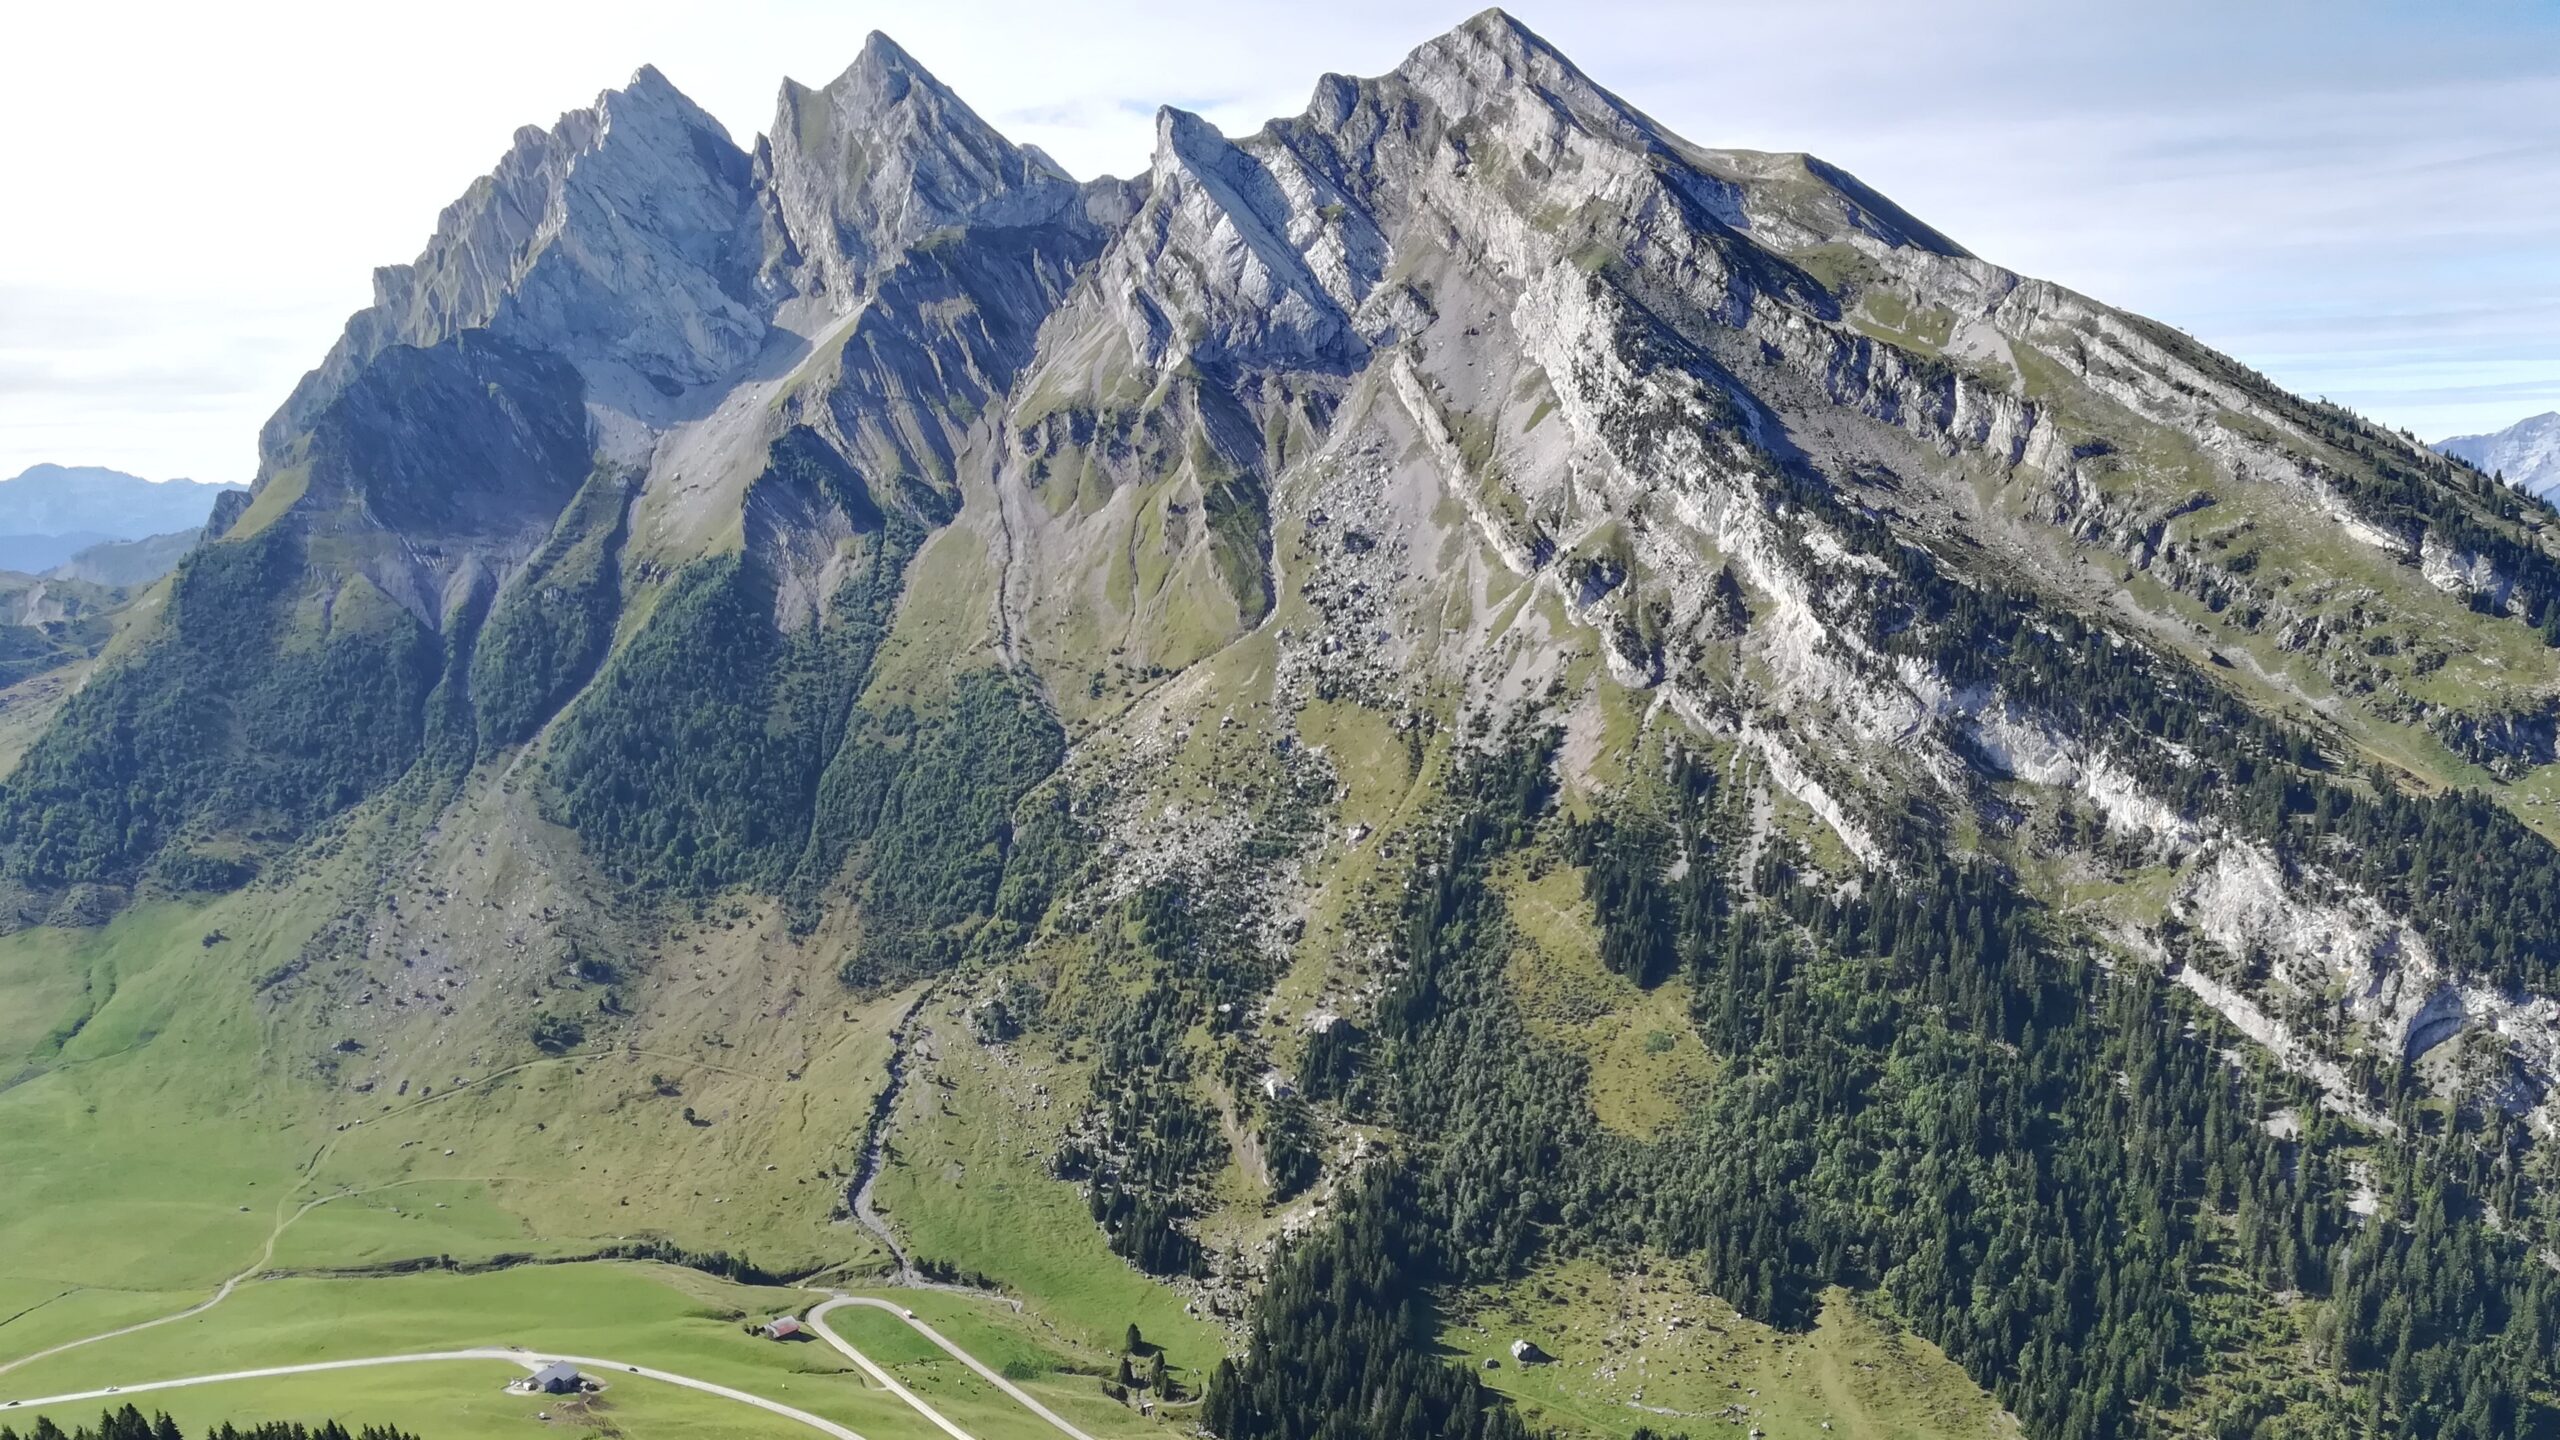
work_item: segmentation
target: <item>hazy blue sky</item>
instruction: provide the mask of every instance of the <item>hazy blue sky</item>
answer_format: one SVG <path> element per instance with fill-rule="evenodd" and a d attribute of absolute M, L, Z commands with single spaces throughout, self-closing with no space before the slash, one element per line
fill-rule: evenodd
<path fill-rule="evenodd" d="M 886 29 L 1009 134 L 1041 144 L 1079 175 L 1141 169 L 1157 103 L 1195 108 L 1235 134 L 1300 108 L 1320 72 L 1378 73 L 1468 9 L 1403 1 L 942 0 L 914 5 L 849 0 L 444 0 L 428 8 L 309 3 L 145 4 L 21 6 L 0 57 L 6 223 L 0 223 L 0 476 L 42 459 L 212 479 L 249 478 L 257 426 L 367 296 L 371 267 L 412 257 L 442 207 L 494 161 L 517 125 L 543 123 L 653 62 L 745 140 L 766 126 L 781 76 L 822 83 L 850 60 L 868 29 Z M 1983 256 L 2175 323 L 2286 382 L 2434 438 L 2560 407 L 2560 2 L 2383 3 L 1798 0 L 1784 4 L 1531 1 L 1511 8 L 1606 85 L 1703 144 L 1811 150 L 1850 169 Z"/>

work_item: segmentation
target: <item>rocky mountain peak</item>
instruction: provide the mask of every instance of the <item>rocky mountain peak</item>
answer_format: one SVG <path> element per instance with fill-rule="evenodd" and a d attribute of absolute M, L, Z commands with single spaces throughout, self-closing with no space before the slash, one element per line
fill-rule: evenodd
<path fill-rule="evenodd" d="M 1430 97 L 1453 121 L 1504 108 L 1523 98 L 1534 98 L 1586 128 L 1628 139 L 1653 139 L 1656 131 L 1649 121 L 1592 80 L 1543 38 L 1503 10 L 1492 7 L 1414 50 L 1391 76 Z"/>
<path fill-rule="evenodd" d="M 837 84 L 868 91 L 882 103 L 894 103 L 904 98 L 909 88 L 918 84 L 947 96 L 948 92 L 932 74 L 884 32 L 873 30 L 866 35 L 864 45 Z"/>
<path fill-rule="evenodd" d="M 652 67 L 643 66 L 624 88 L 604 91 L 591 106 L 563 114 L 550 128 L 523 127 L 492 171 L 446 208 L 417 259 L 376 271 L 374 305 L 352 317 L 337 349 L 304 381 L 267 431 L 270 444 L 306 426 L 362 364 L 392 345 L 429 347 L 464 331 L 484 329 L 528 349 L 549 351 L 578 364 L 604 406 L 633 410 L 730 373 L 757 351 L 767 327 L 750 294 L 751 167 L 723 127 Z"/>
<path fill-rule="evenodd" d="M 821 89 L 785 80 L 764 156 L 775 222 L 785 242 L 768 258 L 767 271 L 798 266 L 804 287 L 824 292 L 840 308 L 850 307 L 875 265 L 949 226 L 973 224 L 1012 226 L 1047 220 L 1076 198 L 1075 182 L 1041 152 L 1012 144 L 889 37 L 874 31 L 851 66 Z"/>
<path fill-rule="evenodd" d="M 1393 73 L 1369 84 L 1326 76 L 1307 114 L 1294 124 L 1356 135 L 1381 125 L 1378 89 L 1418 96 L 1438 112 L 1461 170 L 1472 169 L 1477 158 L 1526 161 L 1546 201 L 1637 213 L 1650 209 L 1666 187 L 1721 224 L 1737 230 L 1768 229 L 1765 238 L 1785 248 L 1828 239 L 1962 257 L 1965 251 L 1847 173 L 1812 156 L 1712 149 L 1683 138 L 1596 82 L 1543 38 L 1501 9 L 1489 9 L 1414 50 Z"/>
<path fill-rule="evenodd" d="M 601 92 L 590 109 L 566 113 L 553 129 L 578 134 L 594 116 L 595 142 L 600 143 L 618 127 L 642 147 L 668 149 L 706 147 L 713 153 L 700 158 L 732 180 L 743 172 L 745 153 L 720 121 L 698 105 L 654 65 L 640 66 L 623 87 Z"/>
<path fill-rule="evenodd" d="M 688 124 L 714 131 L 727 138 L 726 131 L 715 118 L 699 108 L 654 65 L 644 64 L 635 70 L 623 88 L 601 92 L 595 110 L 609 117 L 616 111 L 652 110 L 679 116 Z"/>
<path fill-rule="evenodd" d="M 1344 311 L 1355 299 L 1353 280 L 1321 253 L 1327 225 L 1319 208 L 1339 198 L 1337 189 L 1258 137 L 1239 145 L 1201 116 L 1169 106 L 1159 109 L 1146 199 L 1104 263 L 1119 276 L 1103 289 L 1131 299 L 1126 320 L 1136 353 L 1149 363 L 1164 364 L 1185 358 L 1274 360 L 1281 357 L 1326 368 L 1345 363 L 1361 348 Z"/>

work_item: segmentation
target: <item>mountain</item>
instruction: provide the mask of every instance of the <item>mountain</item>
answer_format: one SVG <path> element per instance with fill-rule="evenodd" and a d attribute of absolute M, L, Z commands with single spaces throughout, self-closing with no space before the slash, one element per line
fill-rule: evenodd
<path fill-rule="evenodd" d="M 218 496 L 246 487 L 188 480 L 154 482 L 110 469 L 39 464 L 0 484 L 0 569 L 39 573 L 66 562 L 84 547 L 116 540 L 132 540 L 202 526 Z"/>
<path fill-rule="evenodd" d="M 2560 411 L 2528 418 L 2495 433 L 2450 437 L 2433 447 L 2439 452 L 2460 459 L 2485 472 L 2502 475 L 2509 483 L 2547 500 L 2560 483 Z"/>
<path fill-rule="evenodd" d="M 1216 1435 L 1629 1433 L 1709 1419 L 1783 1433 L 2120 1435 L 2541 1434 L 2560 1426 L 2552 1088 L 2560 1069 L 2560 533 L 2484 471 L 2273 384 L 2176 330 L 1997 266 L 1820 158 L 1707 147 L 1668 131 L 1503 12 L 1486 11 L 1374 78 L 1321 77 L 1305 110 L 1240 138 L 1167 107 L 1145 175 L 1080 182 L 1001 133 L 883 36 L 824 87 L 783 84 L 770 133 L 742 146 L 654 69 L 511 143 L 264 428 L 258 481 L 140 602 L 0 783 L 1 988 L 31 997 L 0 1024 L 0 1148 L 50 1157 L 1 1183 L 0 1276 L 32 1295 L 209 1288 L 268 1247 L 353 1307 L 397 1311 L 420 1270 L 649 1256 L 728 1276 L 1000 1288 L 1036 1323 L 1087 1424 L 1133 1435 L 1160 1402 Z M 159 1218 L 114 1246 L 77 1244 L 98 1195 Z M 277 1242 L 298 1195 L 336 1208 Z"/>
<path fill-rule="evenodd" d="M 67 560 L 45 572 L 53 577 L 83 580 L 110 587 L 139 588 L 171 572 L 202 536 L 201 526 L 137 539 L 102 541 L 79 550 Z"/>
<path fill-rule="evenodd" d="M 118 539 L 135 539 L 200 525 L 219 495 L 246 487 L 231 484 L 185 480 L 154 482 L 110 469 L 39 464 L 0 484 L 0 534 L 17 535 L 89 533 Z"/>

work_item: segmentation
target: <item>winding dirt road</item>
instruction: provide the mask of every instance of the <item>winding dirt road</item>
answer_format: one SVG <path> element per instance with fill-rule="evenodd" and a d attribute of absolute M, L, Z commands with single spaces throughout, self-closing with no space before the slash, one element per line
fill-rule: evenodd
<path fill-rule="evenodd" d="M 824 1321 L 824 1315 L 830 1309 L 852 1302 L 846 1297 L 836 1297 L 809 1311 L 808 1324 L 827 1343 L 854 1363 L 866 1374 L 955 1440 L 977 1440 L 970 1433 L 962 1429 L 907 1388 L 885 1369 L 835 1333 Z"/>
<path fill-rule="evenodd" d="M 145 1382 L 0 1402 L 0 1417 L 19 1411 L 226 1382 L 294 1376 L 400 1364 L 486 1360 L 506 1361 L 533 1370 L 555 1362 L 569 1363 L 598 1376 L 627 1374 L 719 1396 L 787 1418 L 842 1440 L 866 1440 L 856 1432 L 837 1423 L 747 1391 L 667 1371 L 600 1358 L 492 1347 L 471 1348 L 306 1363 Z M 808 1311 L 807 1323 L 826 1343 L 953 1440 L 978 1440 L 897 1380 L 893 1374 L 836 1333 L 824 1320 L 829 1312 L 848 1305 L 892 1313 L 973 1372 L 1073 1440 L 1096 1440 L 896 1302 L 870 1297 L 836 1294 Z M 255 1270 L 229 1281 L 217 1295 L 190 1310 L 62 1345 L 0 1366 L 1 1371 L 83 1345 L 160 1325 L 210 1308 Z"/>
<path fill-rule="evenodd" d="M 826 1313 L 844 1306 L 860 1306 L 890 1312 L 995 1387 L 1074 1440 L 1096 1440 L 917 1317 L 907 1308 L 890 1301 L 869 1297 L 838 1295 L 813 1308 L 807 1316 L 809 1324 L 826 1341 L 957 1440 L 976 1440 L 921 1401 L 839 1336 L 825 1322 Z"/>
<path fill-rule="evenodd" d="M 598 1377 L 632 1375 L 706 1393 L 751 1406 L 794 1421 L 840 1440 L 866 1440 L 857 1432 L 838 1423 L 748 1392 L 681 1374 L 606 1359 L 481 1346 L 477 1348 L 297 1364 L 142 1383 L 7 1402 L 0 1416 L 16 1411 L 234 1381 L 273 1378 L 402 1364 L 490 1360 L 514 1363 L 532 1371 L 552 1363 L 566 1362 Z"/>
<path fill-rule="evenodd" d="M 176 1312 L 65 1342 L 0 1363 L 0 1374 L 88 1345 L 126 1336 L 199 1315 L 226 1301 L 239 1286 L 265 1272 L 285 1231 L 313 1210 L 331 1202 L 413 1185 L 443 1183 L 466 1179 L 484 1182 L 494 1177 L 421 1176 L 314 1197 L 287 1214 L 283 1207 L 309 1186 L 347 1132 L 399 1116 L 527 1070 L 615 1053 L 611 1052 L 574 1052 L 504 1067 L 382 1113 L 345 1122 L 313 1153 L 296 1185 L 279 1199 L 276 1217 L 256 1262 L 223 1282 L 212 1296 Z M 749 1073 L 692 1060 L 697 1065 L 741 1076 Z M 619 1053 L 677 1058 L 634 1048 Z"/>
<path fill-rule="evenodd" d="M 347 1194 L 334 1194 L 310 1200 L 286 1218 L 280 1219 L 269 1234 L 258 1260 L 242 1271 L 226 1279 L 212 1296 L 185 1309 L 144 1321 L 64 1342 L 0 1364 L 0 1376 L 26 1365 L 84 1346 L 133 1334 L 198 1315 L 224 1302 L 240 1285 L 261 1273 L 271 1263 L 277 1244 L 285 1229 L 311 1210 L 336 1199 L 347 1198 Z"/>

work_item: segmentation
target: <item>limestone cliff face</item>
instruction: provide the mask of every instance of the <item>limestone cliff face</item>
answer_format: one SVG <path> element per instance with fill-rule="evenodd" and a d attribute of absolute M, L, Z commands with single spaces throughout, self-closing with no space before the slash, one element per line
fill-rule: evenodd
<path fill-rule="evenodd" d="M 394 344 L 427 349 L 466 331 L 485 330 L 524 348 L 554 353 L 579 365 L 605 402 L 644 406 L 640 390 L 669 394 L 725 377 L 755 354 L 767 326 L 750 282 L 754 263 L 749 160 L 720 126 L 652 68 L 642 68 L 625 88 L 604 92 L 590 108 L 565 113 L 550 129 L 524 128 L 493 171 L 447 208 L 418 259 L 375 272 L 375 304 L 351 319 L 346 336 L 268 428 L 270 447 L 286 436 L 377 355 Z"/>
<path fill-rule="evenodd" d="M 1240 138 L 1166 108 L 1144 176 L 1082 183 L 1001 134 L 885 36 L 821 89 L 785 83 L 771 133 L 743 149 L 655 71 L 515 140 L 269 424 L 258 498 L 215 525 L 236 542 L 283 524 L 304 543 L 296 594 L 370 588 L 459 652 L 543 554 L 612 542 L 594 622 L 625 653 L 680 577 L 740 551 L 758 608 L 794 646 L 837 642 L 840 597 L 903 585 L 936 662 L 1012 667 L 1077 735 L 1069 774 L 1110 799 L 1111 891 L 1177 871 L 1258 891 L 1255 914 L 1286 914 L 1290 868 L 1240 866 L 1267 790 L 1172 805 L 1153 787 L 1165 745 L 1225 708 L 1209 677 L 1249 671 L 1268 740 L 1291 786 L 1329 792 L 1327 761 L 1291 744 L 1285 716 L 1334 699 L 1476 727 L 1540 706 L 1595 707 L 1598 690 L 1748 758 L 1776 808 L 1809 816 L 1853 866 L 1900 867 L 1928 848 L 2089 814 L 2111 853 L 2167 875 L 2151 914 L 2117 916 L 2128 946 L 2185 966 L 2202 993 L 2306 1066 L 2369 1043 L 2429 1053 L 2456 1030 L 2500 1036 L 2535 1088 L 2551 1081 L 2549 1001 L 2493 994 L 2435 959 L 2416 923 L 2316 867 L 2291 866 L 2172 793 L 2192 755 L 1989 664 L 1948 615 L 1954 596 L 2027 596 L 2081 653 L 2152 656 L 2160 675 L 2299 713 L 2340 753 L 2437 714 L 2465 686 L 2521 712 L 2556 683 L 2525 625 L 2560 602 L 2560 562 L 2479 475 L 2335 410 L 2298 400 L 2177 332 L 1984 261 L 1823 160 L 1709 148 L 1670 133 L 1497 10 L 1427 43 L 1383 77 L 1323 76 L 1304 110 Z M 2273 968 L 2215 963 L 2256 948 L 2288 958 Z"/>
<path fill-rule="evenodd" d="M 1069 272 L 1090 255 L 1117 192 L 1079 187 L 1037 152 L 1013 147 L 886 38 L 875 36 L 854 65 L 822 92 L 786 84 L 774 140 L 760 139 L 752 157 L 653 67 L 546 129 L 526 127 L 492 172 L 448 207 L 417 260 L 377 272 L 375 300 L 267 426 L 261 492 L 280 491 L 249 523 L 260 528 L 281 516 L 336 537 L 331 553 L 431 629 L 479 606 L 541 543 L 595 463 L 659 478 L 649 498 L 687 512 L 686 532 L 735 521 L 703 516 L 692 488 L 714 479 L 719 516 L 744 513 L 740 476 L 783 426 L 720 413 L 751 387 L 768 398 L 827 341 L 829 376 L 793 400 L 880 483 L 950 488 L 956 437 L 943 416 L 1002 391 Z M 474 435 L 458 452 L 437 440 Z"/>
<path fill-rule="evenodd" d="M 1007 229 L 1047 223 L 1081 203 L 1078 185 L 1038 150 L 1014 146 L 886 36 L 873 33 L 853 65 L 820 90 L 784 82 L 771 135 L 757 145 L 756 169 L 769 224 L 766 282 L 824 296 L 840 313 L 860 302 L 868 273 L 926 238 L 965 224 Z"/>
<path fill-rule="evenodd" d="M 1849 530 L 1877 521 L 1981 586 L 2029 585 L 2085 597 L 2092 554 L 2155 574 L 2208 617 L 2229 611 L 2262 630 L 2315 622 L 2339 594 L 2269 579 L 2244 535 L 2379 553 L 2389 566 L 2374 603 L 2425 607 L 2431 590 L 2482 614 L 2522 614 L 2517 577 L 2462 534 L 2512 535 L 2466 479 L 2404 441 L 2296 401 L 2176 333 L 1982 261 L 1823 161 L 1709 150 L 1666 133 L 1498 12 L 1476 18 L 1372 81 L 1326 76 L 1306 111 L 1238 140 L 1181 111 L 1162 111 L 1144 199 L 1043 333 L 997 481 L 1012 558 L 1006 616 L 1029 662 L 1074 674 L 1095 634 L 1163 664 L 1188 663 L 1205 616 L 1232 637 L 1264 632 L 1317 694 L 1354 686 L 1383 704 L 1440 674 L 1487 703 L 1564 675 L 1573 646 L 1524 657 L 1492 599 L 1515 579 L 1552 598 L 1620 687 L 1651 691 L 1694 728 L 1734 738 L 1860 862 L 1895 867 L 1895 813 L 1912 802 L 1982 808 L 1985 774 L 2069 799 L 2179 874 L 2172 912 L 2213 950 L 2238 956 L 2266 932 L 2331 931 L 2317 985 L 2299 967 L 2224 984 L 2188 968 L 2245 1028 L 2308 1066 L 2366 1047 L 2427 1054 L 2466 1026 L 2507 1043 L 2535 1096 L 2551 1083 L 2544 1001 L 2490 995 L 2434 962 L 2410 925 L 2326 872 L 2292 871 L 2141 778 L 2188 762 L 2148 736 L 2061 712 L 1898 647 L 1870 610 L 1890 563 Z M 1201 599 L 1219 532 L 1187 521 L 1222 493 L 1212 472 L 1254 476 L 1253 540 L 1323 598 L 1319 628 L 1246 604 L 1227 612 Z M 1241 809 L 1223 826 L 1129 820 L 1130 884 L 1241 833 Z M 2161 608 L 2115 637 L 2210 661 L 2193 623 Z M 1154 595 L 1097 581 L 1133 542 L 1163 557 Z M 1127 778 L 1136 728 L 1090 741 L 1096 773 Z M 1737 576 L 1753 619 L 1736 638 L 1718 574 Z M 2422 480 L 2452 489 L 2432 512 L 2396 499 Z M 1330 525 L 1377 547 L 1335 559 L 1320 534 Z M 2306 1030 L 2298 1016 L 2341 995 L 2336 1021 Z M 1429 636 L 1454 593 L 1473 620 Z"/>

